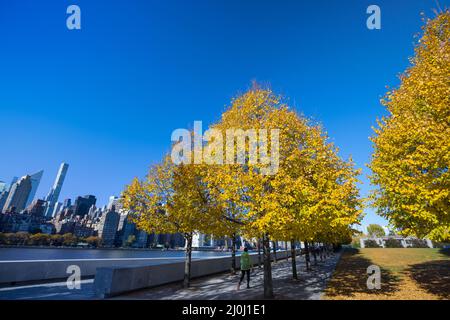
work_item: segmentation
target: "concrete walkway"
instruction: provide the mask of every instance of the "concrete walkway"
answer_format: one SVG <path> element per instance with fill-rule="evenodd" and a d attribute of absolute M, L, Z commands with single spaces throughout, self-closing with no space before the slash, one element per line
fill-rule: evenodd
<path fill-rule="evenodd" d="M 246 289 L 246 284 L 245 279 L 239 291 L 235 290 L 239 279 L 239 275 L 221 274 L 195 279 L 191 281 L 191 287 L 187 289 L 183 289 L 179 283 L 153 288 L 138 291 L 112 298 L 121 300 L 132 299 L 143 299 L 158 300 L 162 299 L 179 300 L 196 300 L 200 299 L 207 300 L 240 300 L 263 299 L 263 270 L 256 267 L 251 275 L 250 289 Z M 316 300 L 320 299 L 328 280 L 331 276 L 340 257 L 340 253 L 336 253 L 329 257 L 323 261 L 318 260 L 315 266 L 312 258 L 312 271 L 306 272 L 304 256 L 297 257 L 297 269 L 299 281 L 292 280 L 291 260 L 281 260 L 276 263 L 272 263 L 272 270 L 275 299 L 300 300 Z"/>
<path fill-rule="evenodd" d="M 81 280 L 80 289 L 68 289 L 66 282 L 49 283 L 41 284 L 17 286 L 0 288 L 0 300 L 90 300 L 95 299 L 93 283 L 95 279 L 89 279 L 85 280 Z"/>

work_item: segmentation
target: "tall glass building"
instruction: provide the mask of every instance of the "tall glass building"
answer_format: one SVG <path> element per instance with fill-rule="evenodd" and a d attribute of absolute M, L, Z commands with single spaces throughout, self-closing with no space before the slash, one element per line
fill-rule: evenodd
<path fill-rule="evenodd" d="M 6 183 L 2 181 L 0 181 L 0 193 L 4 191 L 5 189 L 6 191 Z"/>
<path fill-rule="evenodd" d="M 7 199 L 4 205 L 3 210 L 5 212 L 14 208 L 15 212 L 19 213 L 25 208 L 26 202 L 30 194 L 32 187 L 31 178 L 28 174 L 12 185 Z"/>
<path fill-rule="evenodd" d="M 30 175 L 31 183 L 32 188 L 31 189 L 29 196 L 26 203 L 26 207 L 28 207 L 32 202 L 35 196 L 42 177 L 44 171 L 42 170 L 34 174 Z"/>
<path fill-rule="evenodd" d="M 46 217 L 51 217 L 54 211 L 55 204 L 59 201 L 58 200 L 64 181 L 66 175 L 68 170 L 69 165 L 66 163 L 62 163 L 58 171 L 54 184 L 46 198 L 47 204 L 47 206 L 45 214 Z"/>

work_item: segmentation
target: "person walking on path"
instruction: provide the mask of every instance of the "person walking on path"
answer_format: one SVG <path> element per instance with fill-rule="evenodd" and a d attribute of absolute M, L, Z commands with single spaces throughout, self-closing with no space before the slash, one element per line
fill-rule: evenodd
<path fill-rule="evenodd" d="M 245 274 L 247 275 L 247 288 L 250 288 L 250 272 L 251 266 L 250 257 L 248 252 L 248 248 L 244 248 L 244 252 L 242 254 L 240 258 L 241 270 L 241 275 L 240 280 L 238 284 L 237 289 L 238 291 L 240 288 L 240 286 L 244 278 Z"/>

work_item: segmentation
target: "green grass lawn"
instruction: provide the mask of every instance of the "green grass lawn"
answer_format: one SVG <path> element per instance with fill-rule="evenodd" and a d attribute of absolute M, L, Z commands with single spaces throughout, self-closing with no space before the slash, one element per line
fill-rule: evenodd
<path fill-rule="evenodd" d="M 449 252 L 438 249 L 408 248 L 366 248 L 364 249 L 345 249 L 332 278 L 328 284 L 325 295 L 325 299 L 428 299 L 450 299 L 450 259 Z M 367 267 L 373 264 L 378 265 L 381 269 L 381 290 L 369 290 L 366 283 L 368 278 Z"/>

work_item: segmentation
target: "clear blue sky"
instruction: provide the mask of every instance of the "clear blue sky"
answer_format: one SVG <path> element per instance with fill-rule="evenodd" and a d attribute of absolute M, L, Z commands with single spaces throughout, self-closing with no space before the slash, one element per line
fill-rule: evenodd
<path fill-rule="evenodd" d="M 144 176 L 148 166 L 158 160 L 169 149 L 171 132 L 177 128 L 192 127 L 193 120 L 202 120 L 206 125 L 218 119 L 225 106 L 236 93 L 247 89 L 252 79 L 271 84 L 274 90 L 289 97 L 292 104 L 304 114 L 322 122 L 344 157 L 352 154 L 359 168 L 364 168 L 362 192 L 365 196 L 369 188 L 365 164 L 369 161 L 371 145 L 368 139 L 376 119 L 385 113 L 379 102 L 386 85 L 398 85 L 397 75 L 408 66 L 408 57 L 413 54 L 413 35 L 420 31 L 422 11 L 433 17 L 431 9 L 436 7 L 434 0 L 398 0 L 376 1 L 355 0 L 305 1 L 224 0 L 178 1 L 123 1 L 63 0 L 53 1 L 0 1 L 0 128 L 1 132 L 0 179 L 9 182 L 11 178 L 44 169 L 45 173 L 37 194 L 39 198 L 46 195 L 61 161 L 69 162 L 70 166 L 60 199 L 87 194 L 97 195 L 99 205 L 105 204 L 109 195 L 117 195 L 134 176 Z M 66 8 L 71 4 L 79 4 L 82 14 L 82 30 L 69 31 L 66 27 Z M 371 4 L 379 4 L 382 14 L 382 30 L 366 29 L 366 8 Z M 386 222 L 368 210 L 363 224 Z M 449 0 L 440 0 L 441 6 L 449 5 Z"/>

